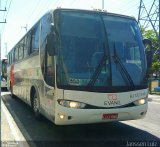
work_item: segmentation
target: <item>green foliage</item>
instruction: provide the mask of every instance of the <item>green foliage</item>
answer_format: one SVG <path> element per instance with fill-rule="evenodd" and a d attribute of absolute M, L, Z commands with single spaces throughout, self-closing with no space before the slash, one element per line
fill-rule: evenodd
<path fill-rule="evenodd" d="M 143 37 L 151 40 L 152 42 L 153 51 L 154 51 L 158 49 L 158 37 L 157 37 L 155 32 L 153 31 L 155 30 L 146 30 L 142 29 L 142 33 Z"/>
<path fill-rule="evenodd" d="M 154 52 L 153 56 L 152 71 L 152 73 L 158 73 L 159 72 L 160 74 L 160 55 L 158 54 L 159 53 L 155 54 L 155 51 L 157 51 L 159 47 L 158 41 L 158 37 L 157 37 L 155 32 L 153 31 L 155 30 L 146 30 L 143 28 L 141 28 L 141 31 L 144 39 L 145 38 L 149 39 L 153 42 L 152 43 L 153 54 Z"/>
<path fill-rule="evenodd" d="M 152 71 L 156 73 L 158 73 L 160 70 L 160 62 L 158 61 L 154 61 L 152 64 Z"/>

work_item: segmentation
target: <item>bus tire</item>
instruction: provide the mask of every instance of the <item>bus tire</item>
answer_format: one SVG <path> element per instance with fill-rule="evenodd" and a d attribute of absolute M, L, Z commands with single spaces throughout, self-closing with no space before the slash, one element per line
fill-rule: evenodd
<path fill-rule="evenodd" d="M 42 116 L 39 109 L 40 109 L 39 103 L 39 99 L 37 94 L 36 91 L 33 95 L 32 102 L 32 106 L 34 113 L 36 119 L 38 120 L 42 120 Z"/>

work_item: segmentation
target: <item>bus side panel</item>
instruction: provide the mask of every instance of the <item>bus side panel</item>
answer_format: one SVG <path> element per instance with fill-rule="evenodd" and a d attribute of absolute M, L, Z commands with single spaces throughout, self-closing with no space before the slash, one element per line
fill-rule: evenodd
<path fill-rule="evenodd" d="M 14 64 L 14 72 L 13 70 L 14 75 L 14 80 L 11 80 L 13 77 L 10 76 L 9 78 L 11 83 L 13 83 L 10 85 L 13 85 L 13 94 L 15 95 L 22 100 L 27 103 L 31 106 L 31 96 L 30 98 L 31 92 L 31 88 L 34 87 L 37 89 L 39 97 L 40 105 L 40 110 L 42 114 L 52 121 L 54 121 L 54 102 L 53 87 L 47 88 L 47 86 L 45 86 L 45 83 L 42 74 L 41 67 L 39 61 L 39 55 L 37 55 L 25 60 L 21 62 Z M 7 70 L 11 72 L 11 68 L 7 68 L 9 69 Z"/>
<path fill-rule="evenodd" d="M 17 95 L 19 97 L 24 99 L 25 101 L 30 102 L 30 90 L 32 86 L 32 80 L 40 80 L 41 78 L 39 62 L 38 58 L 39 56 L 37 55 L 35 56 L 34 56 L 21 62 L 17 63 L 14 64 L 14 83 L 11 76 L 10 79 L 10 80 L 13 84 L 13 94 Z"/>

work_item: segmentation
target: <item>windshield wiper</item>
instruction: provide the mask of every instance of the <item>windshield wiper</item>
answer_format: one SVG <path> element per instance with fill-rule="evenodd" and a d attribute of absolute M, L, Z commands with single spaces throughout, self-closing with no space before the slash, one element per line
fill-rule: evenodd
<path fill-rule="evenodd" d="M 114 43 L 114 54 L 113 59 L 116 64 L 118 63 L 119 64 L 122 71 L 123 72 L 120 72 L 122 76 L 125 80 L 126 77 L 128 81 L 131 86 L 134 87 L 135 86 L 133 81 L 130 75 L 126 69 L 124 65 L 120 59 L 116 51 L 115 41 Z"/>
<path fill-rule="evenodd" d="M 93 86 L 98 78 L 100 74 L 102 69 L 105 64 L 108 57 L 104 54 L 104 55 L 100 61 L 100 62 L 97 67 L 90 80 L 87 86 Z"/>

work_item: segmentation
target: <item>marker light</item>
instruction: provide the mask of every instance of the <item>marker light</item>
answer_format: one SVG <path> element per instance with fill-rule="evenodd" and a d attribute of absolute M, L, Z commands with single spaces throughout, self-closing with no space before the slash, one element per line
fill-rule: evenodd
<path fill-rule="evenodd" d="M 59 114 L 59 117 L 62 119 L 64 119 L 65 115 L 61 114 Z"/>
<path fill-rule="evenodd" d="M 58 100 L 58 103 L 61 105 L 65 107 L 72 108 L 81 109 L 85 107 L 86 105 L 86 104 L 79 102 L 71 101 L 60 99 L 62 100 Z"/>
<path fill-rule="evenodd" d="M 142 98 L 142 99 L 137 100 L 133 103 L 138 106 L 141 105 L 145 104 L 147 102 L 146 98 Z"/>

